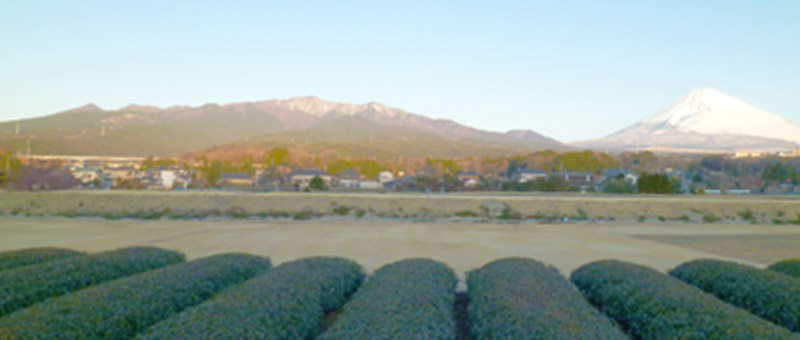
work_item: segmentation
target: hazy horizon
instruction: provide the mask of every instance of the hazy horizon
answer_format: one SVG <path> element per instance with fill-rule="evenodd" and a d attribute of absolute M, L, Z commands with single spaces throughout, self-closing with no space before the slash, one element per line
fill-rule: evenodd
<path fill-rule="evenodd" d="M 313 96 L 332 101 L 358 104 L 372 101 L 433 118 L 449 119 L 484 130 L 530 129 L 564 142 L 602 137 L 654 113 L 692 89 L 711 87 L 790 120 L 800 121 L 800 62 L 800 24 L 793 17 L 800 9 L 800 3 L 787 1 L 766 3 L 688 2 L 645 4 L 619 2 L 566 4 L 515 2 L 463 5 L 418 3 L 393 5 L 358 2 L 337 3 L 200 5 L 192 2 L 115 4 L 100 2 L 67 3 L 49 2 L 0 4 L 0 42 L 5 48 L 0 69 L 0 121 L 36 117 L 92 103 L 108 110 L 132 104 L 160 106 L 217 104 Z M 552 117 L 570 117 L 569 124 Z"/>

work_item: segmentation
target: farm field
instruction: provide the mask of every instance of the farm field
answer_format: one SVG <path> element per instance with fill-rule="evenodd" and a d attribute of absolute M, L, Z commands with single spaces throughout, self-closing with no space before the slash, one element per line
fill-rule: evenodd
<path fill-rule="evenodd" d="M 99 252 L 127 246 L 152 246 L 181 251 L 190 259 L 234 251 L 266 256 L 276 263 L 317 255 L 339 256 L 355 260 L 369 271 L 391 262 L 411 257 L 426 257 L 446 263 L 460 276 L 493 260 L 512 256 L 531 257 L 554 266 L 566 274 L 583 264 L 600 259 L 616 259 L 629 261 L 665 271 L 683 262 L 699 258 L 731 260 L 760 267 L 779 260 L 800 256 L 800 227 L 788 225 L 641 223 L 518 224 L 341 220 L 282 221 L 278 220 L 245 220 L 233 219 L 190 221 L 158 220 L 110 220 L 83 218 L 34 218 L 0 217 L 0 251 L 33 247 L 54 246 L 89 252 Z"/>
<path fill-rule="evenodd" d="M 85 217 L 155 219 L 163 217 L 174 219 L 202 219 L 212 217 L 285 219 L 307 219 L 317 217 L 345 217 L 355 219 L 402 219 L 416 221 L 475 221 L 492 220 L 525 221 L 548 223 L 564 221 L 631 222 L 664 222 L 790 224 L 800 224 L 800 196 L 745 196 L 675 195 L 659 196 L 637 195 L 588 195 L 572 194 L 486 193 L 423 194 L 415 193 L 257 193 L 214 191 L 163 192 L 111 190 L 106 191 L 4 192 L 0 192 L 0 214 L 7 216 L 34 216 Z"/>
<path fill-rule="evenodd" d="M 666 273 L 628 261 L 610 260 L 591 261 L 564 275 L 545 262 L 521 257 L 498 259 L 466 273 L 466 287 L 458 288 L 458 275 L 448 264 L 425 258 L 406 259 L 386 264 L 370 273 L 353 260 L 340 257 L 318 256 L 301 258 L 275 265 L 269 257 L 233 252 L 186 260 L 183 253 L 155 247 L 127 247 L 99 253 L 82 253 L 63 248 L 42 247 L 0 252 L 0 263 L 8 267 L 0 275 L 0 339 L 276 339 L 348 340 L 353 339 L 513 340 L 526 339 L 800 339 L 800 307 L 800 280 L 793 276 L 800 267 L 798 260 L 781 261 L 763 269 L 730 261 L 707 259 L 685 261 Z M 142 258 L 149 263 L 141 267 Z"/>
<path fill-rule="evenodd" d="M 761 263 L 770 263 L 782 259 L 800 256 L 800 233 L 765 235 L 757 234 L 715 235 L 647 235 L 642 238 L 669 244 L 721 255 L 746 259 Z"/>
<path fill-rule="evenodd" d="M 722 339 L 800 339 L 800 294 L 800 262 L 783 260 L 800 257 L 800 226 L 744 223 L 618 222 L 529 223 L 524 221 L 466 221 L 325 217 L 308 220 L 221 217 L 194 220 L 158 219 L 128 219 L 0 216 L 0 339 L 171 339 L 181 337 L 196 339 L 435 339 L 448 340 L 568 338 L 613 339 L 717 338 Z M 736 295 L 726 294 L 741 280 L 754 289 L 735 289 Z"/>

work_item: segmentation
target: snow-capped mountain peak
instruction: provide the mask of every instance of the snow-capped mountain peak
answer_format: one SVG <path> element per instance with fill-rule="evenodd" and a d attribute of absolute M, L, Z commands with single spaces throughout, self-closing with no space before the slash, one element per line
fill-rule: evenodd
<path fill-rule="evenodd" d="M 319 117 L 327 115 L 340 116 L 358 116 L 366 114 L 373 116 L 381 116 L 391 118 L 397 116 L 402 116 L 406 113 L 401 110 L 389 107 L 374 101 L 363 104 L 348 104 L 328 101 L 312 96 L 306 97 L 297 97 L 284 100 L 280 100 L 270 101 L 274 105 L 288 110 L 302 112 Z"/>
<path fill-rule="evenodd" d="M 726 95 L 716 89 L 694 89 L 654 115 L 642 121 L 642 124 L 667 125 L 683 131 L 705 134 L 738 134 L 768 138 L 775 138 L 800 142 L 800 125 L 791 122 L 781 117 L 762 110 L 736 98 Z"/>
<path fill-rule="evenodd" d="M 580 146 L 615 149 L 682 149 L 727 150 L 749 149 L 780 150 L 800 143 L 800 125 L 777 115 L 770 113 L 715 89 L 706 88 L 692 90 L 654 114 L 624 129 L 599 140 L 575 143 Z"/>

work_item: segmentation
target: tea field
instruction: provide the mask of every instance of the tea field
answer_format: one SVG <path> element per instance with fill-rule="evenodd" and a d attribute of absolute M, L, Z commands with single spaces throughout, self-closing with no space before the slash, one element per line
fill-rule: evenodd
<path fill-rule="evenodd" d="M 800 339 L 800 260 L 788 259 L 763 268 L 720 259 L 700 259 L 684 262 L 665 273 L 640 264 L 616 260 L 597 260 L 580 266 L 567 275 L 550 265 L 532 258 L 514 257 L 497 259 L 461 274 L 443 262 L 424 258 L 409 258 L 383 265 L 370 273 L 355 261 L 341 257 L 319 256 L 296 259 L 278 264 L 266 257 L 242 253 L 223 253 L 188 260 L 182 252 L 147 246 L 136 246 L 91 253 L 51 247 L 29 248 L 0 252 L 0 339 L 471 339 Z"/>

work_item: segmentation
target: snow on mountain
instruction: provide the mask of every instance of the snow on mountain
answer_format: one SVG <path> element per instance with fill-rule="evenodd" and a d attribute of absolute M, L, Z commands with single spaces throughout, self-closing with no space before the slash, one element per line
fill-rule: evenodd
<path fill-rule="evenodd" d="M 737 134 L 767 138 L 780 139 L 800 143 L 800 125 L 755 107 L 738 99 L 734 98 L 714 89 L 696 89 L 683 96 L 675 102 L 642 122 L 646 124 L 666 124 L 674 126 L 681 130 L 689 131 L 704 134 Z"/>
<path fill-rule="evenodd" d="M 323 100 L 312 96 L 306 97 L 299 97 L 282 100 L 276 100 L 265 102 L 280 108 L 288 110 L 307 113 L 319 117 L 328 115 L 335 116 L 345 116 L 366 115 L 379 116 L 391 118 L 407 115 L 404 111 L 392 108 L 376 102 L 370 102 L 362 105 L 340 103 Z"/>
<path fill-rule="evenodd" d="M 410 155 L 405 149 L 413 149 L 414 145 L 395 142 L 411 136 L 424 136 L 419 143 L 435 140 L 439 147 L 436 155 L 463 155 L 478 156 L 484 151 L 494 154 L 505 154 L 543 149 L 564 150 L 570 148 L 553 139 L 531 131 L 509 134 L 478 129 L 445 119 L 436 119 L 390 107 L 376 102 L 349 104 L 327 101 L 314 97 L 299 97 L 290 99 L 222 104 L 211 103 L 195 107 L 177 106 L 162 108 L 132 104 L 116 110 L 104 110 L 91 104 L 62 113 L 10 122 L 0 122 L 0 147 L 13 146 L 19 138 L 15 128 L 20 125 L 27 138 L 37 137 L 36 150 L 41 153 L 143 155 L 176 155 L 244 141 L 292 132 L 318 135 L 317 143 L 340 143 L 339 135 L 363 135 L 365 129 L 382 130 L 383 135 L 375 134 L 375 138 L 387 137 L 389 146 L 383 150 L 383 154 Z M 358 148 L 366 145 L 351 145 Z M 421 147 L 414 150 L 425 150 Z"/>
<path fill-rule="evenodd" d="M 695 89 L 684 95 L 674 102 L 649 117 L 622 130 L 598 140 L 574 143 L 579 146 L 612 149 L 668 149 L 672 148 L 714 150 L 732 150 L 743 149 L 774 150 L 783 149 L 794 144 L 800 144 L 800 125 L 779 116 L 760 109 L 745 102 L 714 89 Z"/>

